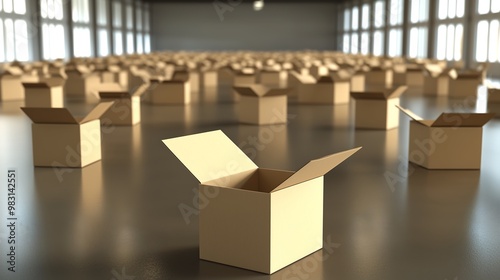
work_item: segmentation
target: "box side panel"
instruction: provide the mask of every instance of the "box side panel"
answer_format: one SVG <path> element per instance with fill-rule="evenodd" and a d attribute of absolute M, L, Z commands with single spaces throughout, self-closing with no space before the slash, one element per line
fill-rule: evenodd
<path fill-rule="evenodd" d="M 256 97 L 245 96 L 241 96 L 238 94 L 240 96 L 240 100 L 238 104 L 237 103 L 239 122 L 244 123 L 254 124 L 258 124 L 259 122 L 259 99 Z"/>
<path fill-rule="evenodd" d="M 386 121 L 386 129 L 391 129 L 395 128 L 399 126 L 399 115 L 400 111 L 396 106 L 396 105 L 400 105 L 400 98 L 393 98 L 388 100 L 386 106 L 387 106 L 386 110 L 387 114 Z"/>
<path fill-rule="evenodd" d="M 438 95 L 438 78 L 436 78 L 429 76 L 424 76 L 423 93 L 425 95 L 434 96 Z"/>
<path fill-rule="evenodd" d="M 81 167 L 80 142 L 80 129 L 78 124 L 33 124 L 32 127 L 33 153 L 34 166 L 45 167 L 50 167 L 54 166 L 61 167 Z"/>
<path fill-rule="evenodd" d="M 351 89 L 351 91 L 357 92 L 361 92 L 365 91 L 365 75 L 363 74 L 359 74 L 352 76 L 350 85 Z"/>
<path fill-rule="evenodd" d="M 52 104 L 51 99 L 51 94 L 50 89 L 44 88 L 32 88 L 25 91 L 25 106 L 28 107 L 41 107 L 50 108 Z"/>
<path fill-rule="evenodd" d="M 201 185 L 199 190 L 200 204 L 199 229 L 200 249 L 200 258 L 206 260 L 265 273 L 270 273 L 270 195 L 265 193 L 246 191 L 228 188 L 210 187 Z"/>
<path fill-rule="evenodd" d="M 477 80 L 473 79 L 460 79 L 456 80 L 450 79 L 449 88 L 449 96 L 452 97 L 456 97 L 463 98 L 470 97 L 474 98 L 477 96 L 477 92 L 479 84 Z"/>
<path fill-rule="evenodd" d="M 105 99 L 105 101 L 115 101 L 111 108 L 106 111 L 101 118 L 104 123 L 111 125 L 132 125 L 132 114 L 131 98 L 119 98 L 117 99 Z"/>
<path fill-rule="evenodd" d="M 421 150 L 429 151 L 429 160 L 428 169 L 480 169 L 481 165 L 482 143 L 482 127 L 471 127 L 447 128 L 433 127 L 431 130 L 431 141 L 424 144 L 420 143 L 420 147 L 424 146 Z"/>
<path fill-rule="evenodd" d="M 56 87 L 52 88 L 51 93 L 51 107 L 64 107 L 64 99 L 63 92 L 63 88 L 62 86 L 60 87 Z"/>
<path fill-rule="evenodd" d="M 259 111 L 258 109 L 259 119 L 259 124 L 267 125 L 268 124 L 281 124 L 287 122 L 287 96 L 285 95 L 283 96 L 277 96 L 261 98 L 259 105 Z"/>
<path fill-rule="evenodd" d="M 356 99 L 355 102 L 355 124 L 356 128 L 381 129 L 386 129 L 387 117 L 387 100 L 363 99 Z"/>
<path fill-rule="evenodd" d="M 101 131 L 100 120 L 98 119 L 80 125 L 80 140 L 81 164 L 82 167 L 95 162 L 101 160 Z"/>
<path fill-rule="evenodd" d="M 407 72 L 406 77 L 406 85 L 410 87 L 422 87 L 424 83 L 424 77 L 423 72 Z"/>
<path fill-rule="evenodd" d="M 271 273 L 276 271 L 322 248 L 323 226 L 323 177 L 319 177 L 284 189 L 271 194 Z"/>
<path fill-rule="evenodd" d="M 348 82 L 338 82 L 334 83 L 334 104 L 346 104 L 349 102 L 350 96 L 350 83 Z"/>
<path fill-rule="evenodd" d="M 0 81 L 1 85 L 1 90 L 0 101 L 4 101 L 21 100 L 25 98 L 25 91 L 23 86 L 22 85 L 21 78 L 19 77 L 7 76 L 9 77 L 2 77 Z"/>
<path fill-rule="evenodd" d="M 410 121 L 409 138 L 409 142 L 408 157 L 409 161 L 415 164 L 428 168 L 428 162 L 429 156 L 428 158 L 429 153 L 424 148 L 424 151 L 419 143 L 427 143 L 427 141 L 430 141 L 430 127 L 425 126 L 417 122 L 412 120 Z"/>

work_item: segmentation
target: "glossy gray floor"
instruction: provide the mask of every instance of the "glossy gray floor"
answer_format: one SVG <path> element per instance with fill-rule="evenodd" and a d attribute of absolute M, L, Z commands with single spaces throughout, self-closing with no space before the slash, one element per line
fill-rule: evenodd
<path fill-rule="evenodd" d="M 352 105 L 336 106 L 301 106 L 289 104 L 289 124 L 273 128 L 237 124 L 234 106 L 212 90 L 198 96 L 198 101 L 189 106 L 160 106 L 142 105 L 142 124 L 132 127 L 115 127 L 103 133 L 102 161 L 81 169 L 57 170 L 49 168 L 33 168 L 31 150 L 31 121 L 18 109 L 21 103 L 2 103 L 0 114 L 0 220 L 0 279 L 255 279 L 436 279 L 498 279 L 500 272 L 500 144 L 500 122 L 497 118 L 484 127 L 482 171 L 430 171 L 407 164 L 408 118 L 401 114 L 401 128 L 389 131 L 356 130 L 352 128 Z M 184 219 L 178 208 L 180 204 L 192 205 L 198 182 L 162 143 L 162 139 L 221 128 L 235 142 L 239 144 L 260 167 L 295 170 L 311 159 L 357 146 L 364 146 L 360 152 L 325 176 L 324 236 L 326 248 L 270 276 L 246 270 L 198 260 L 198 220 L 196 214 Z M 487 111 L 483 91 L 478 101 L 426 98 L 412 92 L 402 98 L 402 104 L 426 118 L 435 118 L 441 111 Z M 8 167 L 17 169 L 17 182 L 16 273 L 7 271 L 7 203 L 6 176 Z M 67 103 L 73 110 L 82 111 L 93 106 L 76 103 Z M 389 171 L 399 179 L 390 182 L 385 178 Z M 255 137 L 260 140 L 258 145 L 245 144 Z"/>

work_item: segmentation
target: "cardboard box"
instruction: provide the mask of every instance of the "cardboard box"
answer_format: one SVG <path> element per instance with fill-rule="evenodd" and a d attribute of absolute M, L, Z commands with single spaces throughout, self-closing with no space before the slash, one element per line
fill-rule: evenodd
<path fill-rule="evenodd" d="M 400 64 L 394 64 L 393 67 L 393 84 L 396 85 L 406 85 L 407 80 L 406 79 L 406 64 L 402 63 Z"/>
<path fill-rule="evenodd" d="M 48 81 L 37 83 L 22 83 L 25 91 L 25 107 L 64 107 L 63 90 L 63 84 L 61 81 L 53 80 L 52 81 L 48 80 Z"/>
<path fill-rule="evenodd" d="M 210 87 L 217 87 L 218 85 L 218 72 L 214 70 L 209 70 L 201 72 L 201 80 L 202 86 L 203 88 Z"/>
<path fill-rule="evenodd" d="M 282 73 L 282 71 L 276 70 L 262 70 L 259 72 L 258 81 L 259 83 L 268 86 L 272 86 L 279 87 L 281 83 Z"/>
<path fill-rule="evenodd" d="M 151 88 L 147 99 L 150 103 L 158 105 L 181 105 L 190 104 L 192 100 L 189 80 L 165 80 L 151 79 Z"/>
<path fill-rule="evenodd" d="M 16 67 L 4 67 L 0 74 L 0 102 L 9 101 L 19 100 L 23 100 L 25 96 L 24 94 L 24 90 L 21 79 L 23 72 L 20 68 Z"/>
<path fill-rule="evenodd" d="M 423 91 L 424 95 L 433 96 L 447 96 L 449 93 L 449 89 L 450 77 L 447 71 L 440 68 L 425 66 L 423 74 L 424 80 L 424 84 Z"/>
<path fill-rule="evenodd" d="M 91 73 L 89 68 L 79 65 L 74 68 L 68 69 L 66 71 L 67 77 L 68 77 L 64 87 L 64 94 L 71 97 L 78 98 L 85 98 L 94 95 L 96 90 L 101 82 L 100 83 L 101 79 L 99 75 L 95 73 Z"/>
<path fill-rule="evenodd" d="M 456 98 L 477 98 L 477 94 L 479 85 L 481 84 L 482 74 L 481 72 L 473 71 L 469 71 L 459 72 L 454 69 L 449 72 L 449 76 L 452 78 L 449 81 L 449 97 Z"/>
<path fill-rule="evenodd" d="M 367 85 L 370 86 L 379 86 L 392 87 L 393 83 L 393 77 L 394 73 L 392 69 L 384 69 L 380 67 L 372 67 L 365 75 L 366 80 L 365 80 Z"/>
<path fill-rule="evenodd" d="M 256 79 L 255 70 L 252 68 L 243 68 L 243 69 L 235 71 L 234 73 L 233 80 L 233 87 L 238 86 L 242 86 L 251 85 L 256 83 Z M 234 102 L 239 102 L 240 98 L 240 96 L 237 92 L 233 90 L 232 93 L 232 98 Z"/>
<path fill-rule="evenodd" d="M 500 103 L 500 88 L 488 88 L 488 103 Z"/>
<path fill-rule="evenodd" d="M 200 209 L 199 222 L 199 242 L 201 259 L 261 272 L 271 274 L 322 248 L 323 232 L 323 176 L 329 171 L 358 151 L 358 148 L 327 156 L 310 162 L 296 172 L 258 168 L 221 130 L 164 140 L 166 145 L 200 182 L 199 193 L 210 193 L 206 206 Z"/>
<path fill-rule="evenodd" d="M 351 76 L 350 89 L 352 91 L 361 92 L 365 91 L 365 85 L 366 81 L 365 76 L 365 72 L 363 71 L 357 71 Z"/>
<path fill-rule="evenodd" d="M 97 161 L 101 160 L 101 129 L 99 117 L 112 106 L 112 102 L 104 102 L 97 105 L 88 115 L 83 118 L 76 118 L 65 108 L 21 108 L 30 119 L 34 122 L 32 126 L 33 156 L 34 165 L 41 167 L 83 167 Z"/>
<path fill-rule="evenodd" d="M 234 87 L 234 89 L 241 97 L 240 101 L 238 104 L 238 112 L 239 122 L 260 125 L 275 124 L 286 123 L 287 109 L 287 94 L 290 89 L 275 88 L 271 88 L 261 85 L 252 85 L 245 87 Z"/>
<path fill-rule="evenodd" d="M 398 106 L 400 110 L 411 118 L 410 124 L 409 147 L 409 161 L 428 169 L 480 169 L 481 165 L 482 142 L 483 126 L 495 115 L 490 113 L 483 114 L 473 113 L 443 113 L 435 120 L 425 120 L 408 110 Z"/>
<path fill-rule="evenodd" d="M 128 88 L 128 74 L 126 70 L 120 68 L 119 66 L 115 65 L 110 65 L 106 67 L 105 71 L 101 72 L 101 83 L 117 83 L 123 87 L 124 88 Z"/>
<path fill-rule="evenodd" d="M 149 87 L 149 85 L 145 84 L 136 89 L 134 92 L 130 92 L 124 89 L 118 84 L 102 84 L 97 92 L 103 101 L 114 101 L 114 102 L 110 109 L 105 112 L 101 119 L 112 125 L 120 125 L 131 126 L 140 123 L 141 119 L 141 97 Z"/>
<path fill-rule="evenodd" d="M 389 130 L 399 126 L 399 111 L 396 105 L 399 105 L 400 97 L 407 89 L 407 86 L 400 86 L 391 89 L 383 90 L 378 90 L 363 92 L 351 92 L 351 96 L 355 99 L 355 128 Z"/>
<path fill-rule="evenodd" d="M 341 104 L 345 104 L 349 102 L 350 86 L 350 80 L 341 78 L 338 75 L 334 74 L 331 76 L 320 77 L 318 80 L 314 81 L 302 79 L 302 83 L 298 88 L 298 102 L 305 104 L 327 104 L 332 105 Z"/>
<path fill-rule="evenodd" d="M 424 86 L 424 78 L 423 71 L 420 66 L 416 65 L 411 65 L 413 66 L 407 66 L 405 80 L 406 78 L 405 84 L 409 87 L 416 87 L 420 88 Z"/>

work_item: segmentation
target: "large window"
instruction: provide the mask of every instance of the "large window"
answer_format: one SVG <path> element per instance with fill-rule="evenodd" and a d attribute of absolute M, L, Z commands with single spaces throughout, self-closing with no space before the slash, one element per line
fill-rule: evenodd
<path fill-rule="evenodd" d="M 143 8 L 144 10 L 144 52 L 147 53 L 151 52 L 151 44 L 150 25 L 150 11 L 149 4 L 144 4 Z"/>
<path fill-rule="evenodd" d="M 404 0 L 388 0 L 390 4 L 389 9 L 389 43 L 388 54 L 393 57 L 402 55 L 402 36 L 403 14 L 403 10 Z"/>
<path fill-rule="evenodd" d="M 40 0 L 40 11 L 42 27 L 42 47 L 43 59 L 50 60 L 64 58 L 68 57 L 66 52 L 67 46 L 62 42 L 66 42 L 66 38 L 65 9 L 64 4 L 62 0 Z"/>
<path fill-rule="evenodd" d="M 499 23 L 500 15 L 500 1 L 496 0 L 477 0 L 477 8 L 478 20 L 476 26 L 476 37 L 475 60 L 478 62 L 500 62 L 500 32 Z"/>
<path fill-rule="evenodd" d="M 359 39 L 358 35 L 359 21 L 359 8 L 355 6 L 355 7 L 352 8 L 351 17 L 351 45 L 350 52 L 354 54 L 357 54 L 359 50 Z"/>
<path fill-rule="evenodd" d="M 385 17 L 386 13 L 385 12 L 385 1 L 381 0 L 377 0 L 374 4 L 374 14 L 373 21 L 374 19 L 373 25 L 374 29 L 373 40 L 373 49 L 372 51 L 374 55 L 379 56 L 384 55 L 384 41 L 385 35 L 384 37 Z"/>
<path fill-rule="evenodd" d="M 442 60 L 457 61 L 462 60 L 463 54 L 464 19 L 465 4 L 465 0 L 439 0 L 438 3 L 437 19 L 436 46 L 436 50 L 435 57 Z"/>
<path fill-rule="evenodd" d="M 125 18 L 126 26 L 126 51 L 129 55 L 130 54 L 134 53 L 135 48 L 134 43 L 134 29 L 133 31 L 134 23 L 134 16 L 132 3 L 127 3 L 126 6 L 126 20 Z"/>
<path fill-rule="evenodd" d="M 122 10 L 122 5 L 121 1 L 117 0 L 114 0 L 113 3 L 112 7 L 113 23 L 112 28 L 113 26 L 113 39 L 114 51 L 113 49 L 114 54 L 119 55 L 123 54 L 123 33 L 122 29 L 123 25 L 122 18 L 123 11 Z"/>
<path fill-rule="evenodd" d="M 347 7 L 344 11 L 344 15 L 343 16 L 344 22 L 343 27 L 344 25 L 343 31 L 344 29 L 343 42 L 343 52 L 347 53 L 350 52 L 350 33 L 349 33 L 351 29 L 351 10 L 348 8 Z"/>
<path fill-rule="evenodd" d="M 109 2 L 108 0 L 97 0 L 96 3 L 96 14 L 97 36 L 97 43 L 98 47 L 97 48 L 99 56 L 106 56 L 110 54 L 110 41 L 108 12 Z"/>
<path fill-rule="evenodd" d="M 370 42 L 369 29 L 371 24 L 370 21 L 370 4 L 366 3 L 362 5 L 361 22 L 361 39 L 360 52 L 363 54 L 368 54 L 370 50 Z"/>
<path fill-rule="evenodd" d="M 92 48 L 93 43 L 91 31 L 90 5 L 89 0 L 72 0 L 72 9 L 73 31 L 73 40 L 74 44 L 73 47 L 74 57 L 89 57 L 93 55 Z"/>
<path fill-rule="evenodd" d="M 411 0 L 410 9 L 409 37 L 408 52 L 408 56 L 412 58 L 423 58 L 427 56 L 427 50 L 428 18 L 429 9 L 428 0 Z"/>
<path fill-rule="evenodd" d="M 26 5 L 26 0 L 4 0 L 0 4 L 0 61 L 14 61 L 12 60 L 26 61 L 31 59 L 30 52 L 30 48 L 31 40 L 28 33 Z"/>

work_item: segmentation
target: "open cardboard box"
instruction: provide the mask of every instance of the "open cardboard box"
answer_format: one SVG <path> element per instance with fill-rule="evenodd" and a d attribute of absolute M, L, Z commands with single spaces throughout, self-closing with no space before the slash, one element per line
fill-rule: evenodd
<path fill-rule="evenodd" d="M 82 65 L 78 65 L 66 70 L 67 77 L 68 77 L 64 87 L 64 94 L 71 97 L 84 98 L 92 96 L 99 85 L 101 80 L 99 75 L 91 72 L 88 68 Z"/>
<path fill-rule="evenodd" d="M 0 77 L 0 102 L 6 101 L 23 100 L 25 96 L 24 89 L 22 85 L 22 81 L 21 81 L 23 73 L 22 69 L 18 67 L 8 66 L 4 66 L 4 69 L 1 70 Z"/>
<path fill-rule="evenodd" d="M 238 104 L 238 114 L 239 122 L 260 125 L 287 123 L 287 94 L 290 89 L 284 88 L 271 88 L 261 85 L 251 85 L 244 87 L 234 87 L 234 90 L 241 96 L 240 101 Z"/>
<path fill-rule="evenodd" d="M 407 86 L 399 86 L 391 89 L 371 90 L 364 92 L 351 92 L 351 96 L 355 101 L 355 128 L 390 130 L 399 126 L 399 111 L 396 105 L 399 105 L 400 97 L 407 89 Z"/>
<path fill-rule="evenodd" d="M 255 84 L 256 82 L 256 78 L 255 69 L 251 68 L 241 68 L 243 69 L 233 71 L 234 76 L 233 77 L 233 87 L 243 86 Z M 233 90 L 232 95 L 232 97 L 233 101 L 237 102 L 241 99 L 237 92 Z"/>
<path fill-rule="evenodd" d="M 472 98 L 476 98 L 479 85 L 482 83 L 482 72 L 469 70 L 467 71 L 459 72 L 456 69 L 450 70 L 449 75 L 451 78 L 449 81 L 449 97 L 456 98 L 465 98 L 469 97 Z"/>
<path fill-rule="evenodd" d="M 119 84 L 112 83 L 110 84 L 101 84 L 98 93 L 101 99 L 105 101 L 114 101 L 114 102 L 110 109 L 105 112 L 101 118 L 112 125 L 120 125 L 131 126 L 140 123 L 141 119 L 141 97 L 149 87 L 149 84 L 144 84 L 136 89 L 132 93 L 122 88 Z"/>
<path fill-rule="evenodd" d="M 323 176 L 360 149 L 358 148 L 330 155 L 310 162 L 296 172 L 258 168 L 221 130 L 164 140 L 163 142 L 200 182 L 199 192 L 214 194 L 200 211 L 199 220 L 199 253 L 201 259 L 270 274 L 322 248 L 323 232 Z"/>
<path fill-rule="evenodd" d="M 305 104 L 328 104 L 330 105 L 345 104 L 349 102 L 350 85 L 350 79 L 348 78 L 342 77 L 336 73 L 334 73 L 329 76 L 325 76 L 321 77 L 317 80 L 312 79 L 302 79 L 298 89 L 298 102 Z"/>
<path fill-rule="evenodd" d="M 379 66 L 374 66 L 376 67 L 371 67 L 370 71 L 367 71 L 365 75 L 365 81 L 368 86 L 379 86 L 392 87 L 393 83 L 394 70 L 390 69 L 386 69 Z"/>
<path fill-rule="evenodd" d="M 406 68 L 405 83 L 403 83 L 409 87 L 416 87 L 420 88 L 423 87 L 424 83 L 424 78 L 423 71 L 420 65 L 414 64 L 408 64 Z"/>
<path fill-rule="evenodd" d="M 482 127 L 495 115 L 490 113 L 443 113 L 435 120 L 424 120 L 409 110 L 403 108 L 398 106 L 400 110 L 411 118 L 410 124 L 409 147 L 409 161 L 428 169 L 480 169 L 481 165 L 482 143 Z"/>
<path fill-rule="evenodd" d="M 156 79 L 154 78 L 150 80 L 151 84 L 147 100 L 152 104 L 161 105 L 183 105 L 191 103 L 191 91 L 189 79 L 183 80 L 168 80 Z"/>
<path fill-rule="evenodd" d="M 271 69 L 267 68 L 269 69 L 261 69 L 258 75 L 258 83 L 261 84 L 268 86 L 273 86 L 277 87 L 280 86 L 282 78 L 282 71 L 279 69 Z"/>
<path fill-rule="evenodd" d="M 104 102 L 99 104 L 88 114 L 83 118 L 76 118 L 65 108 L 21 108 L 25 113 L 33 122 L 32 128 L 33 160 L 35 166 L 42 167 L 83 167 L 97 161 L 101 160 L 101 128 L 99 118 L 111 107 L 113 102 Z"/>
<path fill-rule="evenodd" d="M 449 89 L 450 77 L 448 71 L 443 69 L 437 65 L 424 65 L 423 75 L 424 79 L 423 94 L 431 96 L 447 96 L 449 93 Z"/>
<path fill-rule="evenodd" d="M 63 81 L 57 80 L 45 80 L 47 81 L 36 83 L 22 83 L 25 91 L 25 107 L 64 107 L 63 86 L 64 85 Z"/>

